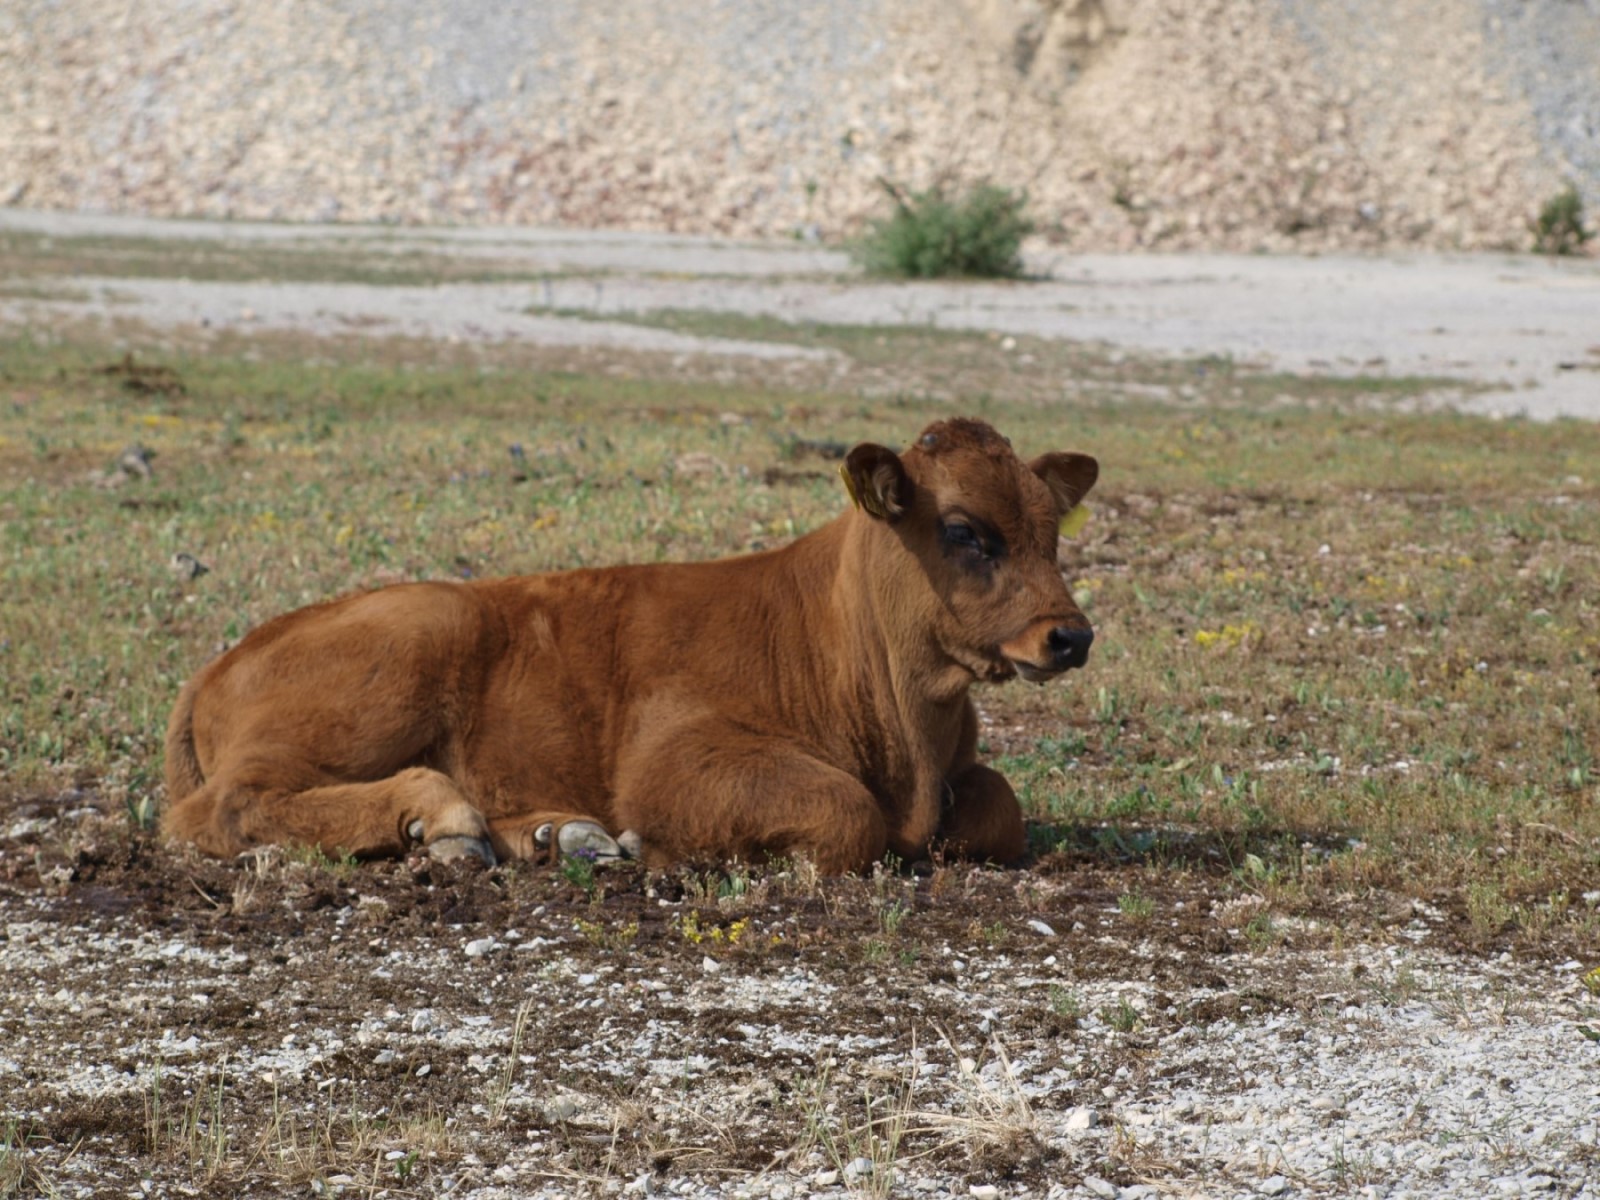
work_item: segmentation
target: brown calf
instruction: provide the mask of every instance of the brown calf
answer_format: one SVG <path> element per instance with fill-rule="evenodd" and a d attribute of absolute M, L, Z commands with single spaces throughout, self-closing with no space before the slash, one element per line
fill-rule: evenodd
<path fill-rule="evenodd" d="M 974 680 L 1045 679 L 1084 663 L 1093 635 L 1057 568 L 1058 522 L 1094 484 L 1098 464 L 1083 454 L 1049 453 L 1025 465 L 987 424 L 959 419 L 931 425 L 903 455 L 870 443 L 853 448 L 842 470 L 857 507 L 785 548 L 711 563 L 615 567 L 480 582 L 403 584 L 302 609 L 266 623 L 200 671 L 181 692 L 166 735 L 167 833 L 224 856 L 267 842 L 300 843 L 361 856 L 396 855 L 420 844 L 441 858 L 473 853 L 487 860 L 582 852 L 638 855 L 654 865 L 692 856 L 810 855 L 826 873 L 864 869 L 888 851 L 914 861 L 936 844 L 976 859 L 1010 862 L 1024 854 L 1023 820 L 1010 784 L 976 759 L 977 723 L 968 692 Z"/>

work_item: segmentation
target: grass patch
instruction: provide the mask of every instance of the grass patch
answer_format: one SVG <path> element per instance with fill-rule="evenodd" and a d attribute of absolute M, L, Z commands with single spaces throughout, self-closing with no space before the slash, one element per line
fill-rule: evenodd
<path fill-rule="evenodd" d="M 586 278 L 602 275 L 603 271 L 536 270 L 514 260 L 436 253 L 413 243 L 385 243 L 382 239 L 341 242 L 336 239 L 271 244 L 203 238 L 142 238 L 104 235 L 62 236 L 0 230 L 0 279 L 8 280 L 0 293 L 20 298 L 65 299 L 73 295 L 67 285 L 50 280 L 86 276 L 140 279 L 178 279 L 206 282 L 348 283 L 384 286 L 426 286 L 449 283 L 538 282 L 578 274 Z M 30 278 L 45 281 L 37 284 L 22 283 Z"/>
<path fill-rule="evenodd" d="M 1017 784 L 1041 849 L 1141 859 L 1163 869 L 1217 863 L 1290 914 L 1304 897 L 1393 888 L 1457 911 L 1487 945 L 1538 941 L 1596 920 L 1594 907 L 1554 901 L 1590 889 L 1600 861 L 1597 602 L 1583 583 L 1600 572 L 1600 432 L 1591 426 L 1398 413 L 1354 402 L 1349 381 L 1254 375 L 1228 362 L 1114 361 L 1085 348 L 935 331 L 788 326 L 896 384 L 871 393 L 802 384 L 778 390 L 759 373 L 713 380 L 444 358 L 415 347 L 234 339 L 203 350 L 140 351 L 101 335 L 0 345 L 0 796 L 39 797 L 89 787 L 148 825 L 166 716 L 182 679 L 252 626 L 291 607 L 398 579 L 481 576 L 633 561 L 700 559 L 780 544 L 838 514 L 845 502 L 829 466 L 794 470 L 816 447 L 867 439 L 902 445 L 933 417 L 964 411 L 990 418 L 1026 452 L 1069 447 L 1095 452 L 1104 468 L 1091 523 L 1067 557 L 1075 591 L 1099 633 L 1089 671 L 1045 690 L 1016 685 L 978 693 L 991 724 L 985 750 Z M 1067 370 L 1107 386 L 1063 404 L 1059 380 Z M 1182 402 L 1128 401 L 1134 387 L 1192 388 Z M 1372 393 L 1427 388 L 1428 381 L 1368 381 Z M 137 444 L 150 473 L 117 466 Z"/>

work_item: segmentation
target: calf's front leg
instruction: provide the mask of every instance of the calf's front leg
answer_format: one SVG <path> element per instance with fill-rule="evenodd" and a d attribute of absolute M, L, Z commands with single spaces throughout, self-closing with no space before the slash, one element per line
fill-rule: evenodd
<path fill-rule="evenodd" d="M 1002 774 L 982 764 L 971 764 L 948 778 L 950 795 L 934 846 L 956 857 L 977 862 L 989 861 L 1003 865 L 1015 864 L 1024 856 L 1026 845 L 1023 817 L 1013 789 Z"/>

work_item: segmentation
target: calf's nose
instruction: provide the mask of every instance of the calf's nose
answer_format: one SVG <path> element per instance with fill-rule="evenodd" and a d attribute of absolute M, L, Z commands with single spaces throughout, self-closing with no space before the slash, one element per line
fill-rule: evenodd
<path fill-rule="evenodd" d="M 1083 666 L 1087 660 L 1089 649 L 1094 639 L 1093 629 L 1068 626 L 1059 626 L 1051 629 L 1047 637 L 1047 644 L 1052 654 L 1056 668 L 1064 670 Z"/>

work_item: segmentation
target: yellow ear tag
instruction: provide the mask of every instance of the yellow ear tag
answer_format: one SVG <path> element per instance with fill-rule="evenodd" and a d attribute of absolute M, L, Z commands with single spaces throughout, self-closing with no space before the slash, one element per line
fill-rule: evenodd
<path fill-rule="evenodd" d="M 1062 517 L 1059 528 L 1061 536 L 1068 538 L 1075 538 L 1082 532 L 1089 519 L 1090 511 L 1087 505 L 1080 503 Z"/>
<path fill-rule="evenodd" d="M 858 509 L 862 507 L 861 500 L 858 494 L 855 482 L 846 465 L 840 464 L 838 471 L 854 507 Z"/>

